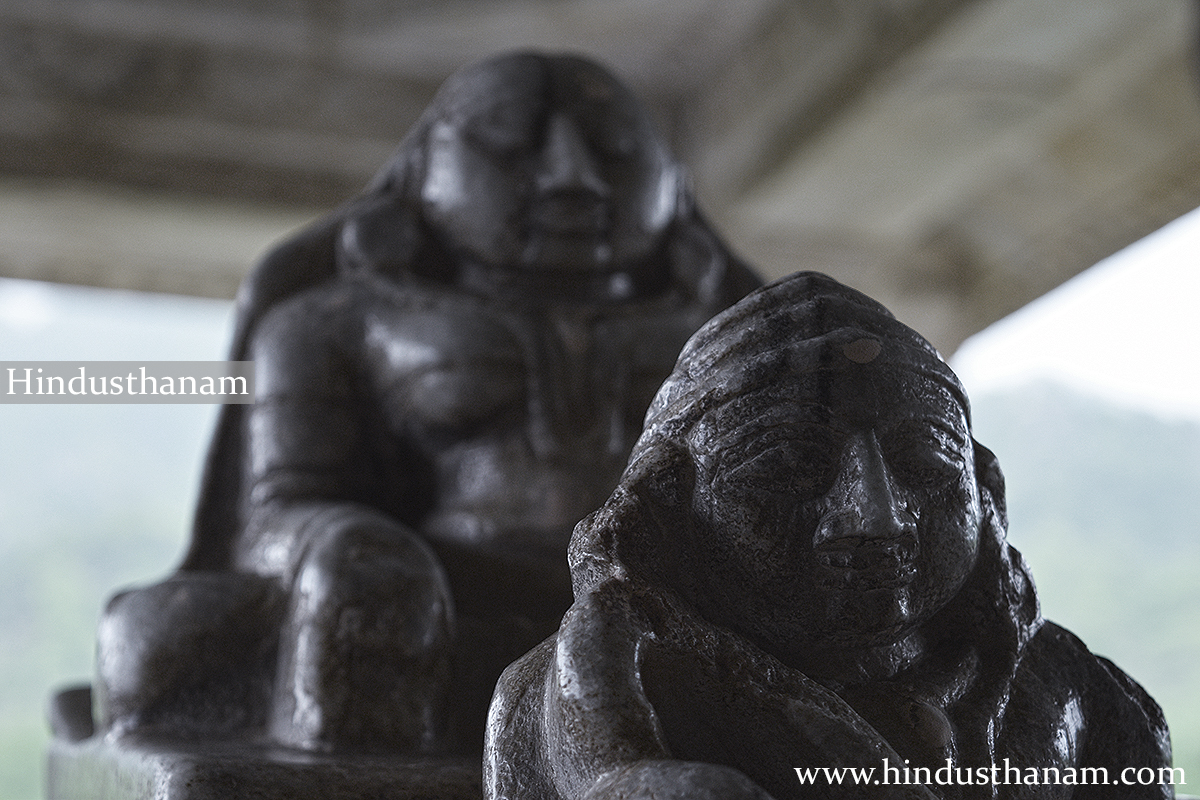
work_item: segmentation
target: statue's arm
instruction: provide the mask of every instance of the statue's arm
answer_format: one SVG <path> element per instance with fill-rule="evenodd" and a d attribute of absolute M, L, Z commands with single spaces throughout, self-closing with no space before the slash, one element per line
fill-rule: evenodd
<path fill-rule="evenodd" d="M 564 618 L 551 656 L 546 692 L 544 744 L 551 763 L 551 775 L 559 797 L 598 800 L 605 798 L 670 800 L 688 798 L 771 800 L 769 795 L 738 770 L 723 765 L 675 760 L 668 748 L 655 713 L 640 684 L 640 649 L 649 644 L 634 623 L 627 597 L 616 586 L 599 587 L 574 605 Z"/>
<path fill-rule="evenodd" d="M 1047 620 L 1026 647 L 1013 682 L 997 752 L 1029 766 L 1054 766 L 1070 771 L 1075 783 L 1063 784 L 1063 794 L 1077 800 L 1155 800 L 1173 797 L 1172 785 L 1158 781 L 1159 774 L 1168 779 L 1171 751 L 1165 719 L 1158 705 L 1135 681 L 1106 659 L 1095 655 L 1074 634 Z M 1019 790 L 1003 788 L 1000 796 L 1018 796 Z"/>
<path fill-rule="evenodd" d="M 558 798 L 782 798 L 818 796 L 859 796 L 930 800 L 934 795 L 923 785 L 801 786 L 795 767 L 876 767 L 904 762 L 894 749 L 839 697 L 797 672 L 784 667 L 726 631 L 720 631 L 680 609 L 669 597 L 632 595 L 618 580 L 598 587 L 575 604 L 565 618 L 549 663 L 543 738 Z"/>
<path fill-rule="evenodd" d="M 241 543 L 236 557 L 242 567 L 269 574 L 286 574 L 297 565 L 293 561 L 325 524 L 352 525 L 357 517 L 373 528 L 398 524 L 390 508 L 378 447 L 372 445 L 373 400 L 364 383 L 348 330 L 354 322 L 319 292 L 300 296 L 276 308 L 261 322 L 250 344 L 258 375 L 257 400 L 246 421 L 241 520 Z"/>
<path fill-rule="evenodd" d="M 602 586 L 575 603 L 563 618 L 550 665 L 550 679 L 547 689 L 547 738 L 551 752 L 558 751 L 557 782 L 565 797 L 581 797 L 602 775 L 640 760 L 670 757 L 655 713 L 642 688 L 640 678 L 639 647 L 643 645 L 642 633 L 632 623 L 625 596 Z"/>

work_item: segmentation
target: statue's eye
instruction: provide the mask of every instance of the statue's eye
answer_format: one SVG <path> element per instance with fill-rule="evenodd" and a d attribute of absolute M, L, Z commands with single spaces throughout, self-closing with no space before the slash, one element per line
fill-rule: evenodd
<path fill-rule="evenodd" d="M 591 132 L 589 137 L 592 147 L 608 159 L 624 159 L 632 157 L 638 149 L 638 133 L 630 127 L 618 123 L 601 126 Z"/>
<path fill-rule="evenodd" d="M 726 454 L 721 460 L 718 491 L 733 491 L 743 494 L 768 493 L 773 495 L 794 497 L 800 501 L 823 495 L 832 484 L 835 475 L 837 450 L 825 440 L 789 439 L 766 447 L 752 450 L 742 459 L 733 453 Z"/>
<path fill-rule="evenodd" d="M 585 108 L 577 111 L 576 119 L 579 128 L 593 152 L 606 160 L 621 160 L 629 158 L 637 153 L 643 134 L 636 119 L 621 109 L 606 104 L 595 108 Z"/>
<path fill-rule="evenodd" d="M 909 486 L 934 489 L 952 482 L 961 475 L 967 466 L 962 436 L 942 425 L 930 424 L 925 420 L 914 420 L 908 423 L 898 426 L 880 438 L 887 462 L 894 478 Z"/>
<path fill-rule="evenodd" d="M 465 123 L 465 134 L 467 139 L 478 148 L 486 152 L 503 156 L 514 155 L 534 147 L 535 125 L 531 115 L 510 104 L 499 104 L 478 113 Z"/>

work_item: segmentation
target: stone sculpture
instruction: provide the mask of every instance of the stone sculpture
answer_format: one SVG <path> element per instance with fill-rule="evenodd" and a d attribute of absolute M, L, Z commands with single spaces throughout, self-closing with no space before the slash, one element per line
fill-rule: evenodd
<path fill-rule="evenodd" d="M 491 689 L 503 667 L 554 631 L 572 598 L 564 551 L 573 525 L 612 491 L 640 430 L 645 410 L 684 342 L 703 322 L 759 284 L 699 216 L 682 172 L 633 95 L 605 69 L 583 58 L 517 52 L 480 63 L 451 78 L 367 192 L 271 251 L 242 289 L 233 356 L 258 365 L 258 403 L 225 408 L 210 455 L 191 548 L 179 572 L 162 583 L 117 595 L 100 624 L 97 685 L 100 730 L 110 738 L 259 741 L 309 752 L 478 756 Z"/>
<path fill-rule="evenodd" d="M 489 715 L 484 781 L 487 800 L 863 797 L 1171 797 L 1169 740 L 1162 713 L 1141 687 L 1067 631 L 1041 618 L 1033 585 L 1020 555 L 1007 545 L 1003 479 L 994 455 L 972 439 L 967 399 L 956 377 L 928 343 L 874 301 L 818 273 L 801 273 L 760 290 L 711 321 L 692 338 L 654 401 L 621 483 L 605 505 L 577 526 L 569 551 L 576 600 L 556 634 L 505 671 Z M 837 784 L 818 769 L 873 768 L 870 779 Z M 1082 769 L 1100 767 L 1116 785 L 1090 785 Z"/>

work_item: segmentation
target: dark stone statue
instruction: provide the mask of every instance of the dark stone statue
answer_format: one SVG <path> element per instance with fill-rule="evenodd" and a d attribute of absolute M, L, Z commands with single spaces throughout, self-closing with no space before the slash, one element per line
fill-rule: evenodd
<path fill-rule="evenodd" d="M 603 68 L 582 58 L 522 53 L 487 60 L 451 78 L 367 192 L 273 250 L 243 287 L 233 356 L 258 364 L 258 403 L 224 408 L 210 455 L 191 548 L 180 570 L 165 582 L 115 596 L 101 620 L 98 653 L 99 730 L 113 740 L 259 741 L 298 752 L 454 755 L 472 757 L 476 782 L 488 702 L 501 669 L 554 631 L 573 597 L 564 553 L 573 525 L 608 496 L 621 474 L 651 399 L 692 331 L 759 284 L 701 219 L 679 166 L 630 92 Z"/>
<path fill-rule="evenodd" d="M 1005 543 L 1004 485 L 996 458 L 972 439 L 968 401 L 958 380 L 929 344 L 874 301 L 822 275 L 804 272 L 762 289 L 714 319 L 694 336 L 654 401 L 624 477 L 606 504 L 578 525 L 568 552 L 576 597 L 557 634 L 510 667 L 499 682 L 489 717 L 484 786 L 488 800 L 551 800 L 852 797 L 923 798 L 1160 798 L 1172 796 L 1169 740 L 1162 713 L 1141 687 L 1067 631 L 1041 618 L 1033 585 L 1020 555 Z M 868 779 L 835 781 L 820 769 L 873 769 Z M 1106 785 L 1091 785 L 1085 768 L 1106 768 Z"/>

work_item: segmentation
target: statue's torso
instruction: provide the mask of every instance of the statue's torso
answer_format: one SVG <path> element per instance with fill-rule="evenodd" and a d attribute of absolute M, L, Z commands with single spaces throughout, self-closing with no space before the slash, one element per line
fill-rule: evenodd
<path fill-rule="evenodd" d="M 281 474 L 305 472 L 309 495 L 364 503 L 379 508 L 421 533 L 448 562 L 448 571 L 464 570 L 473 582 L 498 579 L 493 573 L 508 571 L 555 585 L 570 603 L 565 551 L 573 525 L 601 504 L 615 486 L 641 428 L 645 410 L 688 336 L 706 319 L 709 311 L 672 295 L 620 303 L 510 301 L 465 293 L 445 286 L 405 287 L 376 280 L 337 283 L 315 289 L 275 311 L 264 323 L 263 345 L 257 348 L 261 389 L 251 428 L 251 447 L 270 452 L 254 461 L 250 499 L 271 497 Z M 263 549 L 250 525 L 238 549 L 250 563 Z"/>
<path fill-rule="evenodd" d="M 565 534 L 584 515 L 600 505 L 614 486 L 640 428 L 645 409 L 683 342 L 667 328 L 641 314 L 610 317 L 580 309 L 545 307 L 503 308 L 487 302 L 444 300 L 417 312 L 397 306 L 384 307 L 369 318 L 364 359 L 391 436 L 412 444 L 433 468 L 436 503 L 419 525 L 434 541 L 444 539 L 528 548 L 549 547 L 561 558 Z"/>

